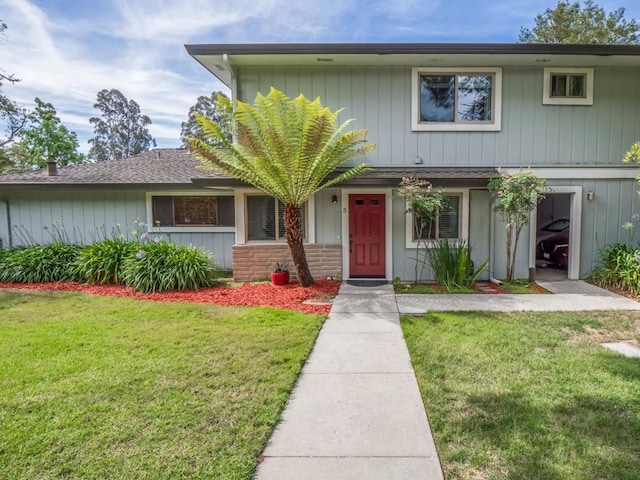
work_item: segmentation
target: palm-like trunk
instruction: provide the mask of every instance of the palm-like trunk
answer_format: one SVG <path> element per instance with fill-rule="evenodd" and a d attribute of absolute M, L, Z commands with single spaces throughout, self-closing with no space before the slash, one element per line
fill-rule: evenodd
<path fill-rule="evenodd" d="M 296 271 L 298 280 L 301 286 L 307 287 L 313 284 L 314 280 L 311 274 L 307 261 L 303 243 L 303 238 L 301 226 L 302 218 L 301 206 L 290 204 L 285 205 L 284 217 L 285 229 L 287 242 Z"/>

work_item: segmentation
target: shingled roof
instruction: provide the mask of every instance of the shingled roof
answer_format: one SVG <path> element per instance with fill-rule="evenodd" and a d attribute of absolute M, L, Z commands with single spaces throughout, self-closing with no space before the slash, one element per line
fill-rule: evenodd
<path fill-rule="evenodd" d="M 132 157 L 120 160 L 72 165 L 59 168 L 57 176 L 49 176 L 46 169 L 0 175 L 0 189 L 11 186 L 100 186 L 186 186 L 193 185 L 193 179 L 225 179 L 228 178 L 211 172 L 204 172 L 199 169 L 201 163 L 189 152 L 185 149 L 175 148 L 165 148 L 152 150 Z"/>

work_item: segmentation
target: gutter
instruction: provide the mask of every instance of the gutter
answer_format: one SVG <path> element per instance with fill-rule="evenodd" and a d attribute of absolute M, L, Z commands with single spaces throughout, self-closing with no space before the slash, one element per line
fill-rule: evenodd
<path fill-rule="evenodd" d="M 8 199 L 2 200 L 5 205 L 5 216 L 7 227 L 7 233 L 8 243 L 7 248 L 13 248 L 13 242 L 11 225 L 10 204 Z M 2 244 L 2 238 L 0 235 L 0 248 L 4 247 Z"/>
<path fill-rule="evenodd" d="M 496 221 L 495 217 L 496 215 L 493 207 L 497 198 L 494 194 L 491 198 L 489 205 L 490 226 L 489 235 L 489 278 L 490 282 L 500 286 L 503 282 L 499 280 L 494 277 L 495 244 L 494 245 L 495 240 L 494 236 Z"/>
<path fill-rule="evenodd" d="M 231 100 L 235 102 L 237 99 L 237 77 L 235 72 L 229 61 L 229 57 L 227 53 L 223 53 L 222 57 L 223 61 L 223 65 L 230 75 L 231 79 L 231 83 L 230 87 L 231 91 Z"/>

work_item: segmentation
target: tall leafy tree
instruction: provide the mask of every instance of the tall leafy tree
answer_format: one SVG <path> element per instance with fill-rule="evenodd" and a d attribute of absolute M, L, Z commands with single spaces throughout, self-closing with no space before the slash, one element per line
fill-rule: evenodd
<path fill-rule="evenodd" d="M 21 160 L 16 160 L 17 166 L 21 169 L 26 169 L 36 167 L 40 168 L 45 167 L 47 162 L 55 161 L 61 166 L 80 163 L 84 162 L 84 156 L 78 150 L 79 146 L 76 134 L 68 130 L 61 122 L 54 107 L 51 103 L 46 103 L 35 97 L 36 107 L 32 117 L 30 126 L 23 131 L 19 143 L 23 154 L 19 155 L 14 148 L 14 155 Z"/>
<path fill-rule="evenodd" d="M 590 0 L 586 0 L 583 7 L 579 2 L 570 3 L 560 0 L 555 8 L 547 8 L 544 13 L 535 16 L 535 25 L 532 29 L 520 28 L 519 43 L 564 44 L 637 44 L 640 39 L 639 35 L 640 27 L 635 19 L 625 20 L 625 11 L 623 7 L 607 14 L 604 9 Z"/>
<path fill-rule="evenodd" d="M 129 157 L 147 151 L 156 144 L 149 131 L 148 126 L 152 123 L 149 117 L 141 114 L 139 105 L 133 100 L 129 100 L 117 89 L 108 90 L 104 89 L 97 94 L 97 101 L 93 106 L 101 112 L 101 117 L 91 117 L 90 122 L 94 128 L 95 137 L 88 141 L 91 146 L 88 156 L 91 160 L 98 161 L 115 160 Z"/>
<path fill-rule="evenodd" d="M 311 101 L 301 95 L 293 100 L 273 87 L 267 96 L 258 94 L 253 106 L 238 101 L 233 118 L 237 144 L 233 144 L 218 124 L 201 115 L 195 115 L 207 140 L 188 138 L 186 142 L 196 156 L 213 170 L 241 180 L 280 200 L 284 205 L 285 235 L 301 286 L 310 286 L 314 281 L 309 269 L 303 244 L 302 219 L 302 207 L 307 200 L 320 190 L 347 180 L 366 171 L 367 167 L 363 164 L 352 167 L 333 178 L 328 177 L 339 166 L 372 150 L 375 146 L 366 142 L 366 130 L 345 131 L 351 120 L 336 126 L 337 118 L 341 110 L 333 112 L 327 107 L 322 106 L 319 98 Z M 220 145 L 216 145 L 208 139 L 215 139 Z"/>
<path fill-rule="evenodd" d="M 14 141 L 29 120 L 29 111 L 24 107 L 9 98 L 2 90 L 2 86 L 3 82 L 15 83 L 21 81 L 12 74 L 6 74 L 0 70 L 0 122 L 4 127 L 4 134 L 0 139 L 0 147 L 4 147 Z M 7 24 L 0 20 L 0 36 L 2 36 L 7 28 Z M 6 152 L 3 152 L 3 158 L 6 157 Z"/>
<path fill-rule="evenodd" d="M 195 104 L 189 108 L 187 121 L 181 124 L 181 134 L 180 136 L 183 146 L 187 146 L 186 138 L 197 138 L 205 141 L 205 137 L 201 129 L 196 120 L 196 114 L 200 114 L 208 118 L 219 125 L 226 137 L 230 140 L 232 139 L 233 105 L 229 98 L 223 92 L 212 92 L 211 96 L 199 96 Z"/>

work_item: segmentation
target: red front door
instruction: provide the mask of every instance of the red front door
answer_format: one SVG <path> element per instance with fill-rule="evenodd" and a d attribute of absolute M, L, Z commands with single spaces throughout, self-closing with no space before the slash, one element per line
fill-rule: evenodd
<path fill-rule="evenodd" d="M 373 277 L 380 276 L 384 277 L 386 273 L 385 268 L 385 194 L 349 194 L 349 252 L 350 276 L 369 276 Z"/>

